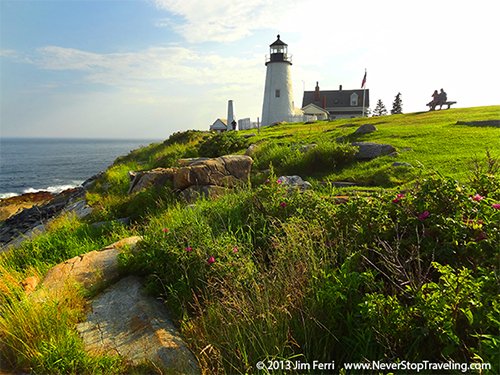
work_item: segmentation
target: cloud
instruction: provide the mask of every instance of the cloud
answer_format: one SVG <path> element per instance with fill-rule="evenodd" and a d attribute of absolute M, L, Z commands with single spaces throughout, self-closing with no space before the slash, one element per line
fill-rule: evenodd
<path fill-rule="evenodd" d="M 160 9 L 167 11 L 176 16 L 181 17 L 181 20 L 177 22 L 170 18 L 164 19 L 156 24 L 163 27 L 170 27 L 185 38 L 189 42 L 195 43 L 211 41 L 218 42 L 230 42 L 239 40 L 251 34 L 255 30 L 270 28 L 275 28 L 277 19 L 286 18 L 287 13 L 300 1 L 296 0 L 249 0 L 245 1 L 223 0 L 214 1 L 198 0 L 155 0 L 156 6 Z"/>
<path fill-rule="evenodd" d="M 167 81 L 199 86 L 206 85 L 226 85 L 233 84 L 248 85 L 255 81 L 255 75 L 261 73 L 261 62 L 259 58 L 252 59 L 231 57 L 229 58 L 215 54 L 204 54 L 188 48 L 174 46 L 166 47 L 153 47 L 138 51 L 122 53 L 97 53 L 71 48 L 67 48 L 56 46 L 47 46 L 37 49 L 31 59 L 32 63 L 41 69 L 56 71 L 73 71 L 80 72 L 86 81 L 99 84 L 129 87 L 151 82 Z"/>

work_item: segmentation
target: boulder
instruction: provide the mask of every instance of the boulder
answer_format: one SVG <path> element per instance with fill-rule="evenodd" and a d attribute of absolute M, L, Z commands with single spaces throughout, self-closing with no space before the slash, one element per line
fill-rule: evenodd
<path fill-rule="evenodd" d="M 118 265 L 118 254 L 126 247 L 131 247 L 136 245 L 142 238 L 138 236 L 134 236 L 116 242 L 98 251 L 92 251 L 83 255 L 77 256 L 57 265 L 49 270 L 42 283 L 42 286 L 54 290 L 62 289 L 68 280 L 74 281 L 81 284 L 87 289 L 94 289 L 99 286 L 108 284 L 116 280 L 120 275 L 120 271 Z"/>
<path fill-rule="evenodd" d="M 247 149 L 245 152 L 245 155 L 250 156 L 250 157 L 254 155 L 258 147 L 258 144 L 251 144 Z"/>
<path fill-rule="evenodd" d="M 374 125 L 370 124 L 363 124 L 352 134 L 355 135 L 359 135 L 368 134 L 376 131 L 377 129 Z"/>
<path fill-rule="evenodd" d="M 182 167 L 187 166 L 193 165 L 204 162 L 205 161 L 209 159 L 210 158 L 204 157 L 199 157 L 197 158 L 187 158 L 179 159 L 177 162 L 178 165 Z"/>
<path fill-rule="evenodd" d="M 292 176 L 280 176 L 277 181 L 284 186 L 290 187 L 290 188 L 294 189 L 296 188 L 302 191 L 304 191 L 312 188 L 312 185 L 308 182 L 303 180 L 300 176 L 294 175 Z"/>
<path fill-rule="evenodd" d="M 130 185 L 128 193 L 131 194 L 152 186 L 162 186 L 172 183 L 177 168 L 156 168 L 156 169 L 145 171 L 129 173 L 130 178 L 132 179 Z"/>
<path fill-rule="evenodd" d="M 396 150 L 392 145 L 386 144 L 381 144 L 370 142 L 355 142 L 351 144 L 358 147 L 359 149 L 355 155 L 355 159 L 360 160 L 368 160 L 376 158 L 381 156 L 388 155 L 396 151 Z"/>
<path fill-rule="evenodd" d="M 249 156 L 243 155 L 229 155 L 207 160 L 202 162 L 178 169 L 174 174 L 173 181 L 173 185 L 175 189 L 183 190 L 194 185 L 212 185 L 228 187 L 232 187 L 240 185 L 247 182 L 250 174 L 250 171 L 253 160 Z"/>
<path fill-rule="evenodd" d="M 229 190 L 226 188 L 221 186 L 211 185 L 203 185 L 201 186 L 191 186 L 183 190 L 181 193 L 185 200 L 189 203 L 195 202 L 197 199 L 202 198 L 214 199 L 223 195 Z"/>
<path fill-rule="evenodd" d="M 121 280 L 107 289 L 93 300 L 91 306 L 91 311 L 88 315 L 86 321 L 77 325 L 77 329 L 82 337 L 85 344 L 86 350 L 90 352 L 116 354 L 135 365 L 149 362 L 169 374 L 201 374 L 195 357 L 189 350 L 170 320 L 163 305 L 153 298 L 145 294 L 141 279 L 131 276 Z"/>

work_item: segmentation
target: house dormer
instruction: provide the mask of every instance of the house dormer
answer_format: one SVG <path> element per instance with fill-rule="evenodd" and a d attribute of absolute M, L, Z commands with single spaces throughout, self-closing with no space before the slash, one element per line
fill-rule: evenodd
<path fill-rule="evenodd" d="M 358 106 L 358 98 L 359 98 L 357 93 L 352 93 L 350 96 L 350 106 Z"/>

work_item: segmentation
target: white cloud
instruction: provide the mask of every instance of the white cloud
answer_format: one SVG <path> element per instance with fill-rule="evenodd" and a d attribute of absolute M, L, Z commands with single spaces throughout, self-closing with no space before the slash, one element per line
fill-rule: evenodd
<path fill-rule="evenodd" d="M 255 30 L 275 27 L 277 19 L 285 18 L 287 14 L 299 0 L 248 0 L 244 1 L 230 0 L 219 0 L 215 1 L 201 0 L 155 0 L 156 6 L 182 18 L 182 22 L 176 22 L 168 18 L 159 24 L 163 26 L 169 26 L 184 37 L 188 42 L 204 42 L 208 41 L 223 42 L 235 41 L 249 35 Z"/>
<path fill-rule="evenodd" d="M 220 85 L 237 84 L 244 85 L 254 82 L 255 76 L 262 70 L 258 59 L 247 59 L 232 57 L 228 58 L 214 54 L 203 54 L 187 48 L 177 47 L 154 47 L 135 52 L 102 54 L 75 49 L 55 46 L 48 46 L 39 49 L 32 59 L 34 64 L 43 69 L 59 71 L 66 70 L 81 72 L 88 81 L 95 83 L 117 86 L 134 86 L 142 83 L 164 81 L 178 82 L 191 85 Z"/>

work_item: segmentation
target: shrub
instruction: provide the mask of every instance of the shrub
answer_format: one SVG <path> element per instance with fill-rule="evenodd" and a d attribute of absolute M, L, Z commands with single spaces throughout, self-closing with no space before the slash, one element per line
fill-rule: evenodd
<path fill-rule="evenodd" d="M 217 134 L 209 138 L 202 142 L 199 146 L 199 155 L 207 157 L 216 157 L 233 153 L 248 147 L 248 140 L 239 135 L 239 133 L 235 131 L 230 131 Z"/>
<path fill-rule="evenodd" d="M 194 130 L 189 130 L 181 132 L 176 132 L 170 135 L 170 137 L 162 143 L 166 146 L 177 144 L 186 144 L 199 141 L 208 136 L 208 133 L 202 131 Z"/>
<path fill-rule="evenodd" d="M 258 149 L 256 153 L 256 168 L 261 169 L 267 168 L 272 164 L 273 168 L 280 174 L 308 176 L 330 172 L 346 165 L 352 161 L 356 152 L 356 148 L 348 144 L 342 144 L 334 142 L 322 142 L 304 152 L 303 153 L 297 145 L 283 145 L 272 142 L 269 142 Z"/>

